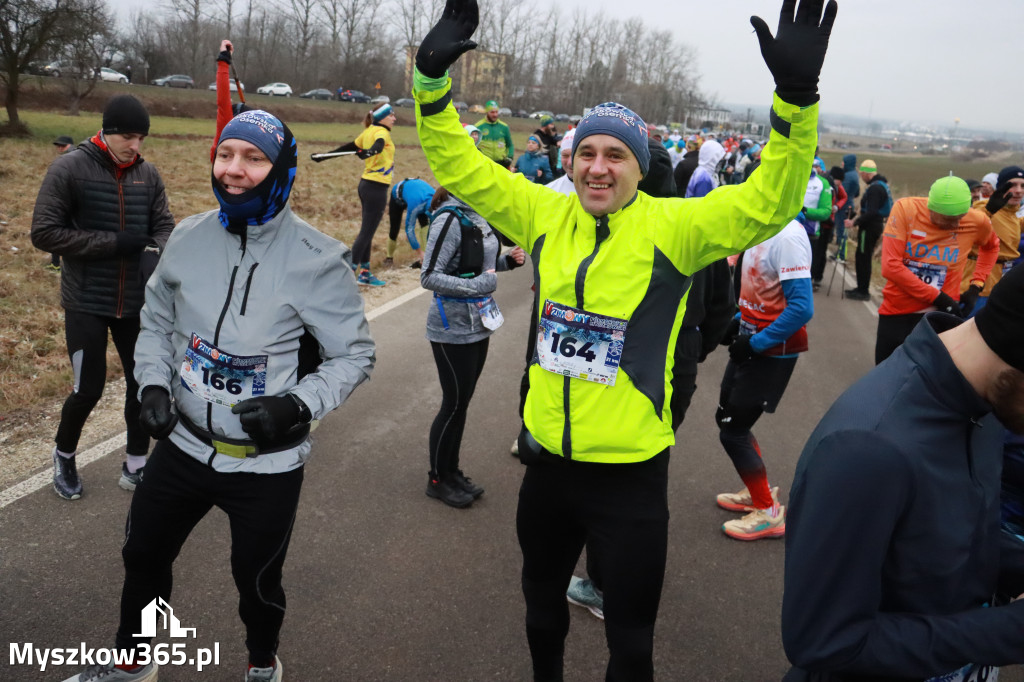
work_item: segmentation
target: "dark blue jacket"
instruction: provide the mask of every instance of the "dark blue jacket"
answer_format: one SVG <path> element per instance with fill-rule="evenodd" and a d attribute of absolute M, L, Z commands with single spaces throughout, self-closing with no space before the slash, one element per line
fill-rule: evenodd
<path fill-rule="evenodd" d="M 522 173 L 533 182 L 539 184 L 546 184 L 552 180 L 553 177 L 548 157 L 539 151 L 537 152 L 524 152 L 515 163 L 515 171 Z M 538 170 L 542 170 L 542 176 L 537 175 Z"/>
<path fill-rule="evenodd" d="M 928 314 L 893 355 L 850 388 L 833 405 L 812 434 L 797 464 L 787 524 L 785 586 L 782 614 L 782 639 L 788 657 L 795 666 L 785 680 L 832 681 L 898 679 L 921 680 L 956 670 L 969 663 L 1000 665 L 1024 662 L 1024 599 L 1005 606 L 983 608 L 993 595 L 1002 572 L 1020 576 L 1021 562 L 1000 552 L 1000 476 L 1004 430 L 954 364 L 937 334 L 958 325 L 960 320 L 941 313 Z"/>

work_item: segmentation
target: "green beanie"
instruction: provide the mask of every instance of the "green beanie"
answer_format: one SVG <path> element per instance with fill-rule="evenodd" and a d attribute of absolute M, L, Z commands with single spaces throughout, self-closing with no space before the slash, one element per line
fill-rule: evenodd
<path fill-rule="evenodd" d="M 949 216 L 960 216 L 966 214 L 972 203 L 970 190 L 966 182 L 958 177 L 948 176 L 939 179 L 931 186 L 928 197 L 928 208 L 942 215 Z"/>

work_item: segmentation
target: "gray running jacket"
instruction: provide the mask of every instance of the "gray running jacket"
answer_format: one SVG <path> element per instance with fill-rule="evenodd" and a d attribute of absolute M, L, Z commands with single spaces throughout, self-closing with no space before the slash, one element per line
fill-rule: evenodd
<path fill-rule="evenodd" d="M 216 210 L 186 218 L 176 227 L 147 286 L 135 356 L 135 376 L 141 389 L 153 385 L 169 389 L 179 413 L 208 434 L 242 440 L 249 438 L 229 406 L 207 402 L 183 385 L 180 374 L 193 333 L 227 353 L 239 356 L 267 356 L 265 396 L 293 393 L 308 406 L 314 419 L 320 419 L 344 402 L 352 391 L 369 377 L 375 361 L 375 349 L 354 275 L 348 264 L 351 258 L 348 246 L 317 231 L 286 208 L 265 225 L 249 226 L 245 236 L 230 233 L 220 224 Z M 280 473 L 300 467 L 308 459 L 311 447 L 309 437 L 295 448 L 244 459 L 219 453 L 192 434 L 179 422 L 169 439 L 182 450 L 220 472 Z M 322 365 L 299 381 L 297 377 L 299 341 L 307 327 L 319 342 Z"/>

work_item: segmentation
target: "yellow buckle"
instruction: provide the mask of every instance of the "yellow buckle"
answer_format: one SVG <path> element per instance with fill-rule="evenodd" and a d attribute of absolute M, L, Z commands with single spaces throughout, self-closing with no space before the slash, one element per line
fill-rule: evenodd
<path fill-rule="evenodd" d="M 242 445 L 232 444 L 221 441 L 213 440 L 212 445 L 215 449 L 217 453 L 236 458 L 244 459 L 251 455 L 255 455 L 259 453 L 258 447 L 251 445 Z"/>

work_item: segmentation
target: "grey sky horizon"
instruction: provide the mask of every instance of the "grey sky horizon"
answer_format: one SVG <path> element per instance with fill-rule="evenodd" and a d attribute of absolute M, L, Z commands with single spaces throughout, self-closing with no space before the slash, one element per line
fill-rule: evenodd
<path fill-rule="evenodd" d="M 1024 29 L 1024 4 L 1018 0 L 994 0 L 970 5 L 959 0 L 933 0 L 927 3 L 908 0 L 840 0 L 839 11 L 819 85 L 822 116 L 844 114 L 868 118 L 933 123 L 943 132 L 953 129 L 956 118 L 960 130 L 979 129 L 1024 133 L 1024 119 L 1019 112 L 1024 100 L 1024 77 L 1014 69 L 1012 59 L 1001 66 L 999 56 L 1008 49 L 1012 55 Z M 761 15 L 775 32 L 782 0 L 715 0 L 708 2 L 645 0 L 555 0 L 566 17 L 579 6 L 590 15 L 600 14 L 623 19 L 640 16 L 648 27 L 670 28 L 677 39 L 695 49 L 701 89 L 722 104 L 769 105 L 774 82 L 760 55 L 758 43 L 749 22 L 750 15 Z M 138 0 L 107 0 L 119 13 L 139 10 Z M 487 0 L 481 0 L 481 13 L 488 12 Z"/>

